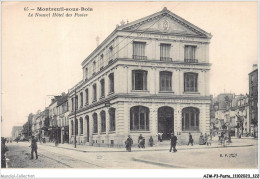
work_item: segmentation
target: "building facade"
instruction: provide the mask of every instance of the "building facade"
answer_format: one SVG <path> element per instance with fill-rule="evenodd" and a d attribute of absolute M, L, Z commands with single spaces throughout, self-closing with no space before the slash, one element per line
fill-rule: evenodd
<path fill-rule="evenodd" d="M 57 101 L 62 97 L 60 96 L 54 96 L 54 98 L 52 100 L 50 105 L 49 106 L 49 122 L 50 120 L 49 126 L 49 130 L 48 128 L 49 134 L 49 142 L 53 142 L 58 141 L 59 144 L 61 141 L 61 130 L 59 126 L 58 125 L 58 121 L 57 116 L 58 118 L 57 106 L 58 102 Z"/>
<path fill-rule="evenodd" d="M 256 137 L 258 137 L 258 69 L 256 64 L 254 64 L 253 66 L 253 70 L 250 74 L 249 72 L 249 114 L 250 122 L 252 126 L 253 131 L 249 131 Z"/>
<path fill-rule="evenodd" d="M 70 113 L 69 118 L 70 138 L 70 142 L 74 144 L 75 136 L 78 144 L 102 146 L 123 146 L 128 135 L 132 136 L 135 146 L 137 143 L 138 137 L 141 133 L 145 138 L 147 142 L 151 135 L 156 143 L 158 132 L 163 132 L 163 140 L 169 140 L 170 134 L 174 132 L 177 136 L 180 143 L 186 143 L 188 140 L 188 133 L 191 132 L 195 143 L 198 142 L 200 133 L 210 133 L 210 108 L 211 98 L 209 92 L 209 72 L 211 64 L 209 62 L 209 47 L 211 35 L 164 8 L 162 11 L 132 22 L 117 27 L 82 63 L 83 79 L 69 91 L 69 107 Z"/>
<path fill-rule="evenodd" d="M 64 93 L 63 93 L 60 99 L 57 100 L 57 124 L 60 129 L 60 137 L 59 142 L 62 143 L 69 143 L 69 121 L 68 117 L 69 113 L 68 106 L 68 95 Z"/>

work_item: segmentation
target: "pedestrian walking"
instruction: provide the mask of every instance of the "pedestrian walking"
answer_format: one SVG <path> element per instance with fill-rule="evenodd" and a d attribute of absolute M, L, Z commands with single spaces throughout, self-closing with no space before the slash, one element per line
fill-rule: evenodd
<path fill-rule="evenodd" d="M 204 144 L 208 146 L 208 137 L 207 133 L 205 133 L 204 140 Z"/>
<path fill-rule="evenodd" d="M 152 136 L 150 136 L 149 140 L 149 144 L 152 148 L 154 144 L 153 145 L 153 140 Z"/>
<path fill-rule="evenodd" d="M 171 137 L 171 146 L 169 152 L 171 152 L 173 148 L 173 153 L 174 152 L 177 152 L 176 146 L 177 140 L 177 138 L 172 132 Z"/>
<path fill-rule="evenodd" d="M 127 146 L 125 146 L 127 151 L 130 152 L 131 152 L 131 147 L 133 143 L 133 141 L 130 135 L 128 135 L 128 137 L 126 141 L 125 140 L 125 145 Z"/>
<path fill-rule="evenodd" d="M 191 144 L 193 147 L 193 139 L 191 133 L 189 131 L 189 141 L 187 145 Z"/>
<path fill-rule="evenodd" d="M 36 158 L 37 159 L 38 159 L 37 148 L 37 140 L 33 137 L 35 136 L 32 136 L 31 145 L 28 147 L 31 147 L 31 159 L 33 159 L 33 152 L 35 152 Z"/>

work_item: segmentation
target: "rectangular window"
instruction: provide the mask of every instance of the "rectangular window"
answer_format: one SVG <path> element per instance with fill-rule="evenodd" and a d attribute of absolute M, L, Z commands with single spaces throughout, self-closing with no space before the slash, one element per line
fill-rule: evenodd
<path fill-rule="evenodd" d="M 93 75 L 95 75 L 96 71 L 96 62 L 94 60 L 93 65 Z"/>
<path fill-rule="evenodd" d="M 172 58 L 170 58 L 170 54 L 171 44 L 160 44 L 160 60 L 163 61 L 172 61 Z"/>
<path fill-rule="evenodd" d="M 99 98 L 103 98 L 105 95 L 105 82 L 103 78 L 100 82 L 101 88 L 101 97 Z"/>
<path fill-rule="evenodd" d="M 85 80 L 89 79 L 88 78 L 88 68 L 85 68 Z"/>
<path fill-rule="evenodd" d="M 145 49 L 146 43 L 144 42 L 133 42 L 133 59 L 143 60 L 147 60 L 147 56 L 145 56 Z"/>
<path fill-rule="evenodd" d="M 109 49 L 109 61 L 113 60 L 113 46 L 110 46 Z"/>
<path fill-rule="evenodd" d="M 172 91 L 172 72 L 162 71 L 164 72 L 160 72 L 160 91 Z"/>
<path fill-rule="evenodd" d="M 100 70 L 102 70 L 104 66 L 104 55 L 102 53 L 100 56 Z"/>
<path fill-rule="evenodd" d="M 96 84 L 94 84 L 93 87 L 93 102 L 97 101 L 97 91 Z"/>
<path fill-rule="evenodd" d="M 86 105 L 90 104 L 89 103 L 89 94 L 88 89 L 85 90 L 86 98 Z"/>
<path fill-rule="evenodd" d="M 135 90 L 147 90 L 147 71 L 139 70 L 135 70 L 133 71 L 132 72 L 132 89 Z"/>
<path fill-rule="evenodd" d="M 114 91 L 114 73 L 111 73 L 109 76 L 109 93 L 113 93 Z"/>
<path fill-rule="evenodd" d="M 84 106 L 83 105 L 83 93 L 81 91 L 80 96 L 80 107 Z"/>
<path fill-rule="evenodd" d="M 184 91 L 187 92 L 196 92 L 198 91 L 197 84 L 198 74 L 194 73 L 185 73 L 184 76 Z"/>
<path fill-rule="evenodd" d="M 185 45 L 185 51 L 184 58 L 185 62 L 193 63 L 197 63 L 198 61 L 195 56 L 196 48 L 196 46 L 189 45 Z"/>

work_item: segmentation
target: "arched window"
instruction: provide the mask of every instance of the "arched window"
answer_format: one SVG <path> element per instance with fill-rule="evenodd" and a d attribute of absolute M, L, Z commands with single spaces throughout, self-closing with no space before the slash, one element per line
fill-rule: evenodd
<path fill-rule="evenodd" d="M 184 91 L 187 92 L 196 92 L 198 91 L 198 87 L 197 83 L 198 79 L 198 74 L 196 73 L 184 73 Z"/>
<path fill-rule="evenodd" d="M 149 108 L 141 106 L 135 106 L 130 109 L 130 130 L 133 131 L 149 131 Z"/>
<path fill-rule="evenodd" d="M 80 134 L 83 134 L 83 120 L 84 119 L 80 118 Z"/>
<path fill-rule="evenodd" d="M 93 116 L 93 133 L 98 133 L 98 124 L 97 117 L 97 113 L 94 113 Z"/>
<path fill-rule="evenodd" d="M 141 70 L 133 70 L 132 73 L 132 89 L 135 90 L 147 90 L 147 71 Z"/>
<path fill-rule="evenodd" d="M 115 116 L 115 108 L 110 108 L 109 111 L 109 122 L 110 126 L 109 130 L 111 131 L 115 131 L 115 123 L 116 125 L 115 121 L 116 123 Z"/>
<path fill-rule="evenodd" d="M 185 131 L 198 131 L 199 129 L 199 109 L 192 107 L 187 107 L 182 110 L 182 130 Z"/>
<path fill-rule="evenodd" d="M 160 74 L 160 91 L 172 91 L 172 72 L 165 71 L 161 71 Z"/>
<path fill-rule="evenodd" d="M 75 135 L 78 135 L 78 119 L 76 119 L 75 122 Z"/>
<path fill-rule="evenodd" d="M 100 113 L 101 121 L 101 132 L 106 132 L 106 116 L 105 111 L 101 111 Z"/>

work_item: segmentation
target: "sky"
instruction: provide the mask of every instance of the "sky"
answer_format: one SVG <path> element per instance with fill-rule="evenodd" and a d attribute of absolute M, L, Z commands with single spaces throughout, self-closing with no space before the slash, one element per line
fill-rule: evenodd
<path fill-rule="evenodd" d="M 2 2 L 2 45 L 1 68 L 2 72 L 1 79 L 1 92 L 2 136 L 10 136 L 13 125 L 23 125 L 27 120 L 27 116 L 31 113 L 35 113 L 39 110 L 42 110 L 49 105 L 51 99 L 51 95 L 59 95 L 63 92 L 67 92 L 71 88 L 83 78 L 83 73 L 81 67 L 81 63 L 96 47 L 96 37 L 99 36 L 101 42 L 111 33 L 122 20 L 131 22 L 160 11 L 165 7 L 169 10 L 188 21 L 213 35 L 210 45 L 210 63 L 212 63 L 210 74 L 210 93 L 215 96 L 220 93 L 229 92 L 240 94 L 248 93 L 248 75 L 252 70 L 252 65 L 257 64 L 258 50 L 257 46 L 258 34 L 258 15 L 257 2 Z M 86 7 L 90 7 L 94 11 L 85 12 L 89 15 L 86 17 L 28 17 L 28 13 L 33 11 L 25 11 L 26 6 L 32 9 L 39 7 L 63 7 L 67 8 Z"/>

